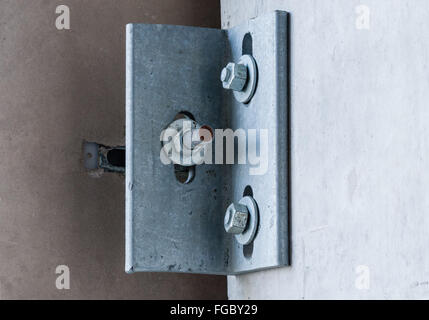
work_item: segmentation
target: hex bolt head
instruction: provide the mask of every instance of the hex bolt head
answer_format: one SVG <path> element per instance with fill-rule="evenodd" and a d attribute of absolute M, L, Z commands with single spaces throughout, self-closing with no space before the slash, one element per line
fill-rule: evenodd
<path fill-rule="evenodd" d="M 227 233 L 234 234 L 239 234 L 243 233 L 246 228 L 248 220 L 248 214 L 249 216 L 248 210 L 246 206 L 238 203 L 232 203 L 227 209 L 225 215 L 224 222 L 224 226 Z"/>
<path fill-rule="evenodd" d="M 231 71 L 225 67 L 226 68 L 223 68 L 221 75 L 221 81 L 224 82 L 228 82 L 231 75 Z"/>
<path fill-rule="evenodd" d="M 221 76 L 221 80 L 224 88 L 236 91 L 242 91 L 246 83 L 247 79 L 247 66 L 242 64 L 230 63 L 222 70 Z"/>

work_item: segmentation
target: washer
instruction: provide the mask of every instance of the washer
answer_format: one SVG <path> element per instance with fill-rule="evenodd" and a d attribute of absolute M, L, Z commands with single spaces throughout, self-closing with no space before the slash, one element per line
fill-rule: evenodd
<path fill-rule="evenodd" d="M 246 245 L 250 244 L 253 240 L 256 234 L 258 226 L 259 220 L 259 212 L 258 207 L 256 202 L 253 198 L 249 196 L 244 196 L 239 202 L 247 207 L 249 214 L 247 227 L 244 232 L 235 236 L 236 240 L 242 245 Z"/>
<path fill-rule="evenodd" d="M 256 62 L 254 58 L 250 55 L 244 55 L 239 59 L 238 64 L 242 64 L 247 66 L 248 73 L 248 77 L 247 82 L 245 86 L 242 91 L 234 91 L 234 95 L 236 100 L 243 103 L 248 103 L 252 98 L 255 92 L 257 83 L 258 76 L 258 72 Z"/>

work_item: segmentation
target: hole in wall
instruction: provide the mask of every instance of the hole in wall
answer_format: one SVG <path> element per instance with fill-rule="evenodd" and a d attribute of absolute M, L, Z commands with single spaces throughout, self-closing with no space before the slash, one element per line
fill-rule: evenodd
<path fill-rule="evenodd" d="M 242 55 L 253 55 L 253 41 L 252 37 L 250 33 L 246 33 L 244 37 L 243 36 L 242 49 Z"/>
<path fill-rule="evenodd" d="M 109 150 L 107 154 L 107 159 L 110 164 L 114 166 L 121 167 L 125 167 L 125 150 L 121 149 L 111 149 L 113 150 Z"/>

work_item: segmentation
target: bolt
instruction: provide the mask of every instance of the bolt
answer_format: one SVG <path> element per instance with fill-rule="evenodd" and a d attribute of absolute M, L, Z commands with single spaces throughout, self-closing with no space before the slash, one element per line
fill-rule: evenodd
<path fill-rule="evenodd" d="M 248 210 L 246 206 L 238 203 L 232 203 L 227 209 L 225 215 L 224 222 L 224 226 L 227 233 L 234 234 L 239 234 L 243 233 L 246 228 L 248 219 Z"/>
<path fill-rule="evenodd" d="M 224 82 L 228 82 L 231 75 L 231 73 L 229 69 L 225 68 L 222 70 L 221 77 L 221 81 Z"/>
<path fill-rule="evenodd" d="M 247 79 L 247 66 L 243 64 L 229 63 L 222 71 L 221 76 L 221 80 L 224 88 L 236 91 L 242 91 L 246 83 Z"/>

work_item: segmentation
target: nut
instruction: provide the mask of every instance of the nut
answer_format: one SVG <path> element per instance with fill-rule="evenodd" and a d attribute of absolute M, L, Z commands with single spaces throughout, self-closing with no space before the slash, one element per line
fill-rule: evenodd
<path fill-rule="evenodd" d="M 224 225 L 225 229 L 227 233 L 235 234 L 239 234 L 243 233 L 246 228 L 248 219 L 248 210 L 246 206 L 238 203 L 232 203 L 227 209 L 225 214 Z"/>
<path fill-rule="evenodd" d="M 221 77 L 222 84 L 225 89 L 230 89 L 236 91 L 242 91 L 246 83 L 247 79 L 247 68 L 245 64 L 228 63 L 228 65 L 222 70 Z"/>

